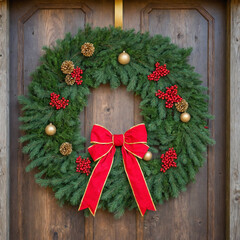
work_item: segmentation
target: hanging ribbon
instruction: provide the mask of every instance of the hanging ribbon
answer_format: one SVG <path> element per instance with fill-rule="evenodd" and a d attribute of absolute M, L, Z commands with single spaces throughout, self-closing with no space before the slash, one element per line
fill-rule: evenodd
<path fill-rule="evenodd" d="M 143 158 L 149 147 L 146 145 L 147 141 L 147 132 L 144 124 L 139 124 L 129 129 L 125 134 L 115 135 L 105 128 L 99 125 L 94 125 L 91 134 L 91 141 L 94 145 L 90 146 L 88 150 L 94 161 L 99 160 L 92 173 L 87 186 L 79 207 L 79 211 L 88 208 L 94 216 L 100 199 L 101 194 L 111 169 L 116 149 L 116 146 L 121 146 L 123 160 L 125 171 L 132 189 L 135 199 L 142 217 L 147 209 L 156 211 L 156 209 L 147 186 L 145 179 L 137 159 L 135 157 Z"/>
<path fill-rule="evenodd" d="M 123 0 L 115 0 L 115 27 L 121 27 L 122 30 L 123 27 Z"/>

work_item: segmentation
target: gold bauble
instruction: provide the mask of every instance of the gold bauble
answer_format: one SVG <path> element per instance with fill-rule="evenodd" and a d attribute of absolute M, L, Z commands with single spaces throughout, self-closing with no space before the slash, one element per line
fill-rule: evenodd
<path fill-rule="evenodd" d="M 129 63 L 130 62 L 130 58 L 129 54 L 124 51 L 120 54 L 119 54 L 118 58 L 118 62 L 123 65 L 125 65 Z"/>
<path fill-rule="evenodd" d="M 51 122 L 50 124 L 46 126 L 45 131 L 46 134 L 51 136 L 55 134 L 56 132 L 56 128 Z"/>
<path fill-rule="evenodd" d="M 145 161 L 150 161 L 152 158 L 152 153 L 149 151 L 147 151 L 143 158 Z"/>
<path fill-rule="evenodd" d="M 186 112 L 185 112 L 181 114 L 180 117 L 181 121 L 187 123 L 185 122 L 189 122 L 191 118 L 190 114 Z"/>

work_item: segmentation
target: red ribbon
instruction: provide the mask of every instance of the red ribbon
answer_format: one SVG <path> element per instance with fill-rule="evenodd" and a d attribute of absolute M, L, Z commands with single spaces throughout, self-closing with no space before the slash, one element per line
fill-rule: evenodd
<path fill-rule="evenodd" d="M 94 125 L 91 134 L 91 141 L 94 145 L 90 146 L 88 150 L 94 161 L 99 160 L 92 173 L 87 186 L 79 207 L 79 211 L 88 208 L 94 216 L 95 214 L 102 191 L 111 169 L 116 149 L 115 146 L 122 146 L 122 154 L 125 171 L 132 189 L 135 199 L 141 214 L 143 215 L 147 209 L 156 211 L 156 209 L 147 186 L 144 176 L 136 157 L 143 158 L 149 147 L 146 145 L 147 141 L 147 132 L 144 124 L 139 124 L 129 129 L 125 134 L 115 135 L 105 128 L 99 125 Z"/>

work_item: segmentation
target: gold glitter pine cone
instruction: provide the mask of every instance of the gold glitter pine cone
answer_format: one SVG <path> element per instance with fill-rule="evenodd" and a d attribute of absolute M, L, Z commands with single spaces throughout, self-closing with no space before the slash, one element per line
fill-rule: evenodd
<path fill-rule="evenodd" d="M 84 56 L 89 57 L 93 55 L 95 48 L 93 44 L 88 42 L 84 43 L 81 47 L 81 52 Z"/>
<path fill-rule="evenodd" d="M 175 103 L 175 104 L 177 111 L 181 112 L 185 112 L 188 108 L 188 102 L 184 99 L 183 99 L 179 102 Z"/>
<path fill-rule="evenodd" d="M 61 66 L 61 71 L 65 74 L 71 74 L 74 69 L 74 65 L 72 61 L 67 60 L 63 62 Z"/>
<path fill-rule="evenodd" d="M 72 78 L 71 75 L 68 74 L 67 76 L 66 74 L 65 81 L 67 84 L 68 85 L 73 85 L 75 82 L 75 78 Z"/>
<path fill-rule="evenodd" d="M 71 144 L 67 142 L 63 143 L 62 143 L 59 150 L 60 150 L 60 153 L 65 156 L 70 155 L 72 151 L 72 144 Z"/>

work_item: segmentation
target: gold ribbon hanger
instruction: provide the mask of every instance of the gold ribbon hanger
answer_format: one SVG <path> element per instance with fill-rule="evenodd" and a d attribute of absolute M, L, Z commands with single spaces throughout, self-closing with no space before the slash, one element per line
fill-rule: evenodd
<path fill-rule="evenodd" d="M 121 27 L 122 30 L 123 28 L 123 0 L 115 0 L 115 27 Z"/>

